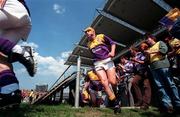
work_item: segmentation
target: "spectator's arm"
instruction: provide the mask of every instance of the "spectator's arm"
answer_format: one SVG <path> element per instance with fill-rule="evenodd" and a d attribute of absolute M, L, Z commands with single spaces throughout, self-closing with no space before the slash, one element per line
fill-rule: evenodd
<path fill-rule="evenodd" d="M 129 60 L 142 64 L 144 64 L 144 61 L 142 60 L 137 60 L 136 58 L 132 58 Z"/>
<path fill-rule="evenodd" d="M 164 42 L 160 41 L 159 44 L 159 52 L 163 54 L 166 54 L 168 52 L 168 48 L 166 44 Z"/>

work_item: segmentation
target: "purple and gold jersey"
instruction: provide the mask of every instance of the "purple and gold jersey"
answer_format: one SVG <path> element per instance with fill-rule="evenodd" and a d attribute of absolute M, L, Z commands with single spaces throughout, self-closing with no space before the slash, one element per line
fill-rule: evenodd
<path fill-rule="evenodd" d="M 98 76 L 92 71 L 91 71 L 89 72 L 88 73 L 88 80 L 90 81 L 89 88 L 95 91 L 101 91 L 103 87 L 101 82 Z"/>
<path fill-rule="evenodd" d="M 103 34 L 99 34 L 94 38 L 96 39 L 94 39 L 88 43 L 88 48 L 90 49 L 94 56 L 95 61 L 101 60 L 105 59 L 109 57 L 108 55 L 110 51 L 110 46 L 116 43 L 113 41 L 112 40 L 112 39 L 108 37 Z"/>

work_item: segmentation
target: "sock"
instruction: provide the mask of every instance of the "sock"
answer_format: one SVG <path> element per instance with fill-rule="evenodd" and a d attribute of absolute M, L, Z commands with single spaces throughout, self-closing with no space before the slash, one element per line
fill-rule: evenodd
<path fill-rule="evenodd" d="M 1 88 L 0 93 L 3 94 L 8 94 L 18 89 L 19 89 L 19 83 L 14 73 L 15 72 L 13 72 L 10 70 L 5 70 L 1 72 L 0 73 L 0 90 Z"/>
<path fill-rule="evenodd" d="M 13 54 L 14 53 L 17 53 L 22 54 L 23 52 L 23 50 L 21 46 L 19 45 L 15 45 L 12 49 Z"/>
<path fill-rule="evenodd" d="M 115 100 L 116 98 L 114 94 L 110 96 L 109 99 L 111 101 Z"/>

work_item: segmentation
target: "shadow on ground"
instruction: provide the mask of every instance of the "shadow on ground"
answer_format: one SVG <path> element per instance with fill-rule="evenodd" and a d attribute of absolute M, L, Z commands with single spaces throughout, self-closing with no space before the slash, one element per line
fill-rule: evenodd
<path fill-rule="evenodd" d="M 20 107 L 14 108 L 12 109 L 0 110 L 0 117 L 28 117 L 26 116 L 30 113 L 37 112 L 44 112 L 44 109 L 42 108 L 34 108 L 33 106 L 26 104 L 21 104 Z"/>
<path fill-rule="evenodd" d="M 151 109 L 150 109 L 146 111 L 138 109 L 131 109 L 130 111 L 138 113 L 141 117 L 180 117 L 180 114 L 174 113 L 170 114 L 166 113 L 160 113 L 157 108 L 153 108 Z"/>

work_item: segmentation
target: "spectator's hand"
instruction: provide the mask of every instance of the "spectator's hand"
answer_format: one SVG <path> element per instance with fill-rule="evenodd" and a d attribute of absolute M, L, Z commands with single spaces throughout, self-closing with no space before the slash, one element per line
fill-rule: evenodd
<path fill-rule="evenodd" d="M 150 51 L 149 50 L 145 50 L 144 52 L 150 54 Z"/>
<path fill-rule="evenodd" d="M 116 66 L 120 69 L 124 69 L 124 66 L 120 64 L 119 64 Z"/>
<path fill-rule="evenodd" d="M 136 59 L 134 58 L 130 58 L 131 61 L 136 61 Z"/>

